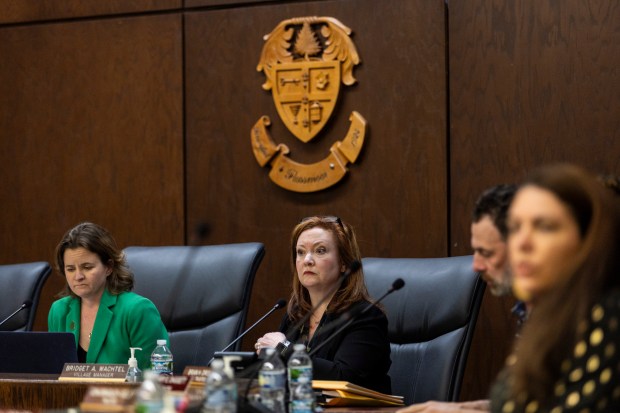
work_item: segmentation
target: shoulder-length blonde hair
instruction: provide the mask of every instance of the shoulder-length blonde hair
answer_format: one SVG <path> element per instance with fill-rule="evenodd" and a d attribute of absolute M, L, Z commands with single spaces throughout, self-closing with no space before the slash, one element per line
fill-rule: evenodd
<path fill-rule="evenodd" d="M 361 256 L 353 228 L 348 224 L 337 217 L 329 216 L 313 216 L 304 219 L 293 228 L 291 239 L 290 263 L 293 276 L 293 290 L 288 305 L 287 311 L 289 316 L 293 321 L 298 321 L 313 309 L 309 294 L 306 288 L 302 286 L 299 280 L 296 268 L 296 248 L 298 239 L 303 232 L 316 227 L 332 232 L 336 241 L 340 265 L 348 269 L 355 260 L 361 263 Z M 364 280 L 363 271 L 361 267 L 356 271 L 351 273 L 344 281 L 329 303 L 327 311 L 337 313 L 342 311 L 354 303 L 361 300 L 369 301 L 370 299 Z"/>
<path fill-rule="evenodd" d="M 114 239 L 106 229 L 96 224 L 88 222 L 83 222 L 67 231 L 57 246 L 55 255 L 56 261 L 56 270 L 65 277 L 64 252 L 69 249 L 83 248 L 97 255 L 103 264 L 112 268 L 112 273 L 106 278 L 106 287 L 111 294 L 117 295 L 123 292 L 132 290 L 134 281 L 133 276 L 126 264 L 124 253 L 118 248 Z M 66 282 L 64 289 L 60 292 L 59 296 L 70 296 L 77 297 Z"/>
<path fill-rule="evenodd" d="M 596 181 L 595 177 L 578 167 L 566 164 L 559 164 L 537 169 L 528 178 L 522 186 L 535 186 L 550 191 L 567 206 L 579 228 L 582 244 L 562 282 L 536 304 L 531 317 L 525 325 L 520 339 L 516 345 L 517 360 L 513 368 L 512 394 L 515 398 L 524 393 L 543 403 L 552 395 L 555 383 L 561 376 L 561 363 L 569 357 L 581 334 L 579 325 L 588 318 L 591 309 L 607 291 L 620 288 L 620 257 L 620 205 L 613 193 Z"/>

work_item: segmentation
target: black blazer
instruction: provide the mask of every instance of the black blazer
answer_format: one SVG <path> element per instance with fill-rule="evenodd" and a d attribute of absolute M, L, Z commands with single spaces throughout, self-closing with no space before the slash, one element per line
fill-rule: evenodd
<path fill-rule="evenodd" d="M 363 314 L 355 317 L 355 321 L 322 347 L 312 356 L 313 364 L 313 379 L 320 380 L 336 380 L 347 381 L 380 392 L 391 394 L 391 382 L 388 372 L 391 365 L 387 318 L 381 310 L 374 306 Z M 301 342 L 307 345 L 308 352 L 340 328 L 342 324 L 338 323 L 336 327 L 332 323 L 345 313 L 356 314 L 366 307 L 369 303 L 365 301 L 361 301 L 349 307 L 347 311 L 336 314 L 332 313 L 325 313 L 311 341 L 307 342 L 308 325 L 303 326 L 297 331 L 287 331 L 295 324 L 285 315 L 279 330 L 287 335 L 292 343 Z"/>

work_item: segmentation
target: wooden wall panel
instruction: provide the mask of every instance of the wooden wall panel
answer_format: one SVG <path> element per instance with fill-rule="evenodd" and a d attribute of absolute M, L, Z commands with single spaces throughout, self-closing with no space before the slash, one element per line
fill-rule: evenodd
<path fill-rule="evenodd" d="M 518 182 L 533 166 L 556 161 L 568 161 L 580 164 L 597 172 L 620 173 L 620 73 L 617 69 L 620 65 L 620 3 L 614 0 L 582 0 L 519 2 L 508 2 L 489 0 L 451 0 L 449 13 L 450 66 L 450 158 L 452 254 L 467 252 L 469 241 L 469 207 L 484 188 L 502 182 Z M 468 376 L 477 387 L 471 390 L 470 397 L 485 396 L 488 389 L 487 383 L 501 366 L 511 341 L 510 319 L 505 317 L 511 301 L 488 298 L 483 309 L 477 337 L 470 363 L 475 376 Z"/>
<path fill-rule="evenodd" d="M 186 13 L 187 208 L 188 229 L 205 222 L 210 229 L 205 244 L 260 240 L 266 244 L 266 255 L 255 282 L 250 313 L 250 322 L 271 307 L 279 297 L 289 297 L 291 277 L 288 252 L 290 231 L 302 217 L 313 214 L 336 214 L 356 227 L 362 252 L 366 256 L 401 257 L 434 257 L 447 255 L 446 100 L 444 10 L 443 2 L 389 0 L 383 1 L 358 0 L 352 1 L 304 2 L 259 7 Z M 336 17 L 351 29 L 363 63 L 353 71 L 359 84 L 341 90 L 340 102 L 328 129 L 308 144 L 300 143 L 286 130 L 278 116 L 270 92 L 263 91 L 264 74 L 256 71 L 263 42 L 262 37 L 287 18 L 312 15 Z M 250 130 L 262 115 L 269 115 L 273 123 L 270 130 L 275 142 L 288 144 L 294 161 L 309 163 L 323 158 L 332 144 L 345 136 L 351 110 L 357 110 L 368 120 L 369 128 L 365 148 L 345 179 L 336 186 L 318 193 L 300 194 L 283 190 L 268 179 L 268 169 L 258 166 L 251 150 Z M 245 339 L 244 347 L 249 348 L 256 336 L 277 327 L 280 316 L 273 316 L 263 327 Z M 386 280 L 386 287 L 394 280 Z"/>
<path fill-rule="evenodd" d="M 148 12 L 180 8 L 183 0 L 72 0 L 52 1 L 30 0 L 0 0 L 0 23 L 14 23 L 86 17 L 121 14 L 127 13 Z"/>
<path fill-rule="evenodd" d="M 109 228 L 121 246 L 136 244 L 182 244 L 184 240 L 184 207 L 182 121 L 182 46 L 181 15 L 157 16 L 32 26 L 0 28 L 0 128 L 0 206 L 0 264 L 39 260 L 52 261 L 54 247 L 67 229 L 83 220 L 91 220 Z M 36 328 L 46 329 L 46 315 L 53 296 L 63 284 L 59 277 L 53 276 L 44 289 Z"/>

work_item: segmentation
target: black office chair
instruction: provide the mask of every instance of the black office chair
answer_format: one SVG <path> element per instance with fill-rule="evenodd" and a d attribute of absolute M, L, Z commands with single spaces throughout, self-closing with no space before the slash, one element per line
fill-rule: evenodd
<path fill-rule="evenodd" d="M 405 282 L 403 289 L 388 296 L 383 302 L 387 314 L 392 361 L 390 372 L 393 394 L 404 396 L 405 404 L 419 403 L 431 400 L 454 401 L 458 399 L 468 354 L 484 292 L 485 284 L 471 268 L 472 256 L 442 258 L 366 258 L 362 260 L 366 283 L 372 297 L 379 297 L 385 293 L 395 279 L 402 278 Z"/>
<path fill-rule="evenodd" d="M 242 332 L 245 324 L 254 277 L 264 254 L 264 246 L 259 242 L 206 246 L 129 247 L 124 250 L 129 266 L 135 277 L 135 292 L 154 302 L 170 335 L 170 344 L 174 359 L 174 374 L 181 374 L 186 366 L 206 366 L 216 350 L 220 350 Z M 238 342 L 231 350 L 239 350 L 242 342 Z"/>
<path fill-rule="evenodd" d="M 0 321 L 3 321 L 19 308 L 26 302 L 32 303 L 28 308 L 23 309 L 0 326 L 0 331 L 31 331 L 34 323 L 37 308 L 42 288 L 45 282 L 51 273 L 51 266 L 46 262 L 33 262 L 29 263 L 24 263 L 8 265 L 0 265 Z"/>

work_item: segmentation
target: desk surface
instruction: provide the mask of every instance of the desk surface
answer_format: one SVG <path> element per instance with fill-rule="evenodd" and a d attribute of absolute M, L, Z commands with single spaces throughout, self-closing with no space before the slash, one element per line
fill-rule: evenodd
<path fill-rule="evenodd" d="M 60 409 L 65 409 L 78 406 L 92 382 L 59 382 L 56 375 L 37 375 L 11 374 L 1 373 L 0 378 L 0 409 L 27 410 Z M 95 383 L 99 386 L 137 386 L 137 384 L 131 383 Z"/>
<path fill-rule="evenodd" d="M 65 381 L 58 381 L 56 375 L 15 374 L 6 373 L 0 373 L 0 410 L 56 410 L 74 408 L 78 406 L 83 399 L 88 387 L 93 385 L 102 386 L 121 386 L 136 387 L 140 384 L 132 383 L 101 383 Z M 324 410 L 328 413 L 362 413 L 377 412 L 386 413 L 395 412 L 398 408 L 391 407 L 387 408 L 331 407 Z"/>

